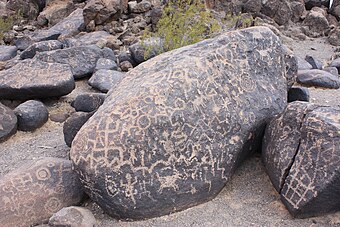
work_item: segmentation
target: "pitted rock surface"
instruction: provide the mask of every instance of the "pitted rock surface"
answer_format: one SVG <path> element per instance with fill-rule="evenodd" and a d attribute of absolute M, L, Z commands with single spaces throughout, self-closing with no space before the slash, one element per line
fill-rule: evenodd
<path fill-rule="evenodd" d="M 259 148 L 260 138 L 266 121 L 283 110 L 287 97 L 287 84 L 283 49 L 278 37 L 270 30 L 263 26 L 223 34 L 218 37 L 160 55 L 131 70 L 115 88 L 111 89 L 104 103 L 79 131 L 73 142 L 70 155 L 87 193 L 110 215 L 124 219 L 143 219 L 171 213 L 208 201 L 215 197 L 224 186 L 240 162 L 251 152 Z"/>
<path fill-rule="evenodd" d="M 272 120 L 266 130 L 263 146 L 263 160 L 268 174 L 275 188 L 281 194 L 281 199 L 288 209 L 294 216 L 301 217 L 309 217 L 340 210 L 340 168 L 339 164 L 340 160 L 340 109 L 336 109 L 303 102 L 293 102 L 287 106 L 286 110 L 280 115 Z"/>
<path fill-rule="evenodd" d="M 81 183 L 72 169 L 70 161 L 56 158 L 44 158 L 27 164 L 16 170 L 0 178 L 0 196 L 1 200 L 0 213 L 0 218 L 1 226 L 6 227 L 27 227 L 45 221 L 62 208 L 68 206 L 77 205 L 83 197 L 83 191 Z"/>
<path fill-rule="evenodd" d="M 7 70 L 0 71 L 0 99 L 17 99 L 24 100 L 38 98 L 56 97 L 65 95 L 69 93 L 74 89 L 75 85 L 74 79 L 70 67 L 64 64 L 52 63 L 48 63 L 35 60 L 24 60 Z"/>
<path fill-rule="evenodd" d="M 16 132 L 17 126 L 17 118 L 15 114 L 11 109 L 0 103 L 0 142 L 4 141 L 5 140 Z"/>
<path fill-rule="evenodd" d="M 74 78 L 78 79 L 93 73 L 96 66 L 97 60 L 103 56 L 103 51 L 99 47 L 95 45 L 90 45 L 92 46 L 88 46 L 74 47 L 70 48 L 38 53 L 36 56 L 37 59 L 46 62 L 55 63 L 68 64 L 71 68 Z"/>

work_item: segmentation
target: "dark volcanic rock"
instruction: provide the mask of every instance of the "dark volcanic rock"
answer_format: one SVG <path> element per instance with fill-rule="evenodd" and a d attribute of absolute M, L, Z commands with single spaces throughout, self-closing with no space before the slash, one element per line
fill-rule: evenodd
<path fill-rule="evenodd" d="M 4 141 L 5 140 L 16 132 L 17 126 L 17 118 L 13 111 L 7 107 L 0 103 L 0 142 Z"/>
<path fill-rule="evenodd" d="M 11 59 L 15 57 L 17 53 L 17 47 L 15 46 L 10 46 L 0 45 L 0 61 L 6 61 Z"/>
<path fill-rule="evenodd" d="M 310 95 L 309 92 L 308 88 L 302 87 L 293 87 L 289 89 L 288 94 L 288 102 L 299 101 L 304 101 L 309 102 Z"/>
<path fill-rule="evenodd" d="M 48 226 L 51 227 L 93 227 L 97 226 L 96 220 L 94 216 L 91 211 L 85 208 L 81 207 L 70 206 L 72 207 L 67 207 L 62 209 L 53 215 L 49 220 Z"/>
<path fill-rule="evenodd" d="M 272 120 L 266 130 L 263 145 L 262 155 L 266 170 L 274 186 L 281 196 L 281 199 L 291 213 L 297 217 L 307 217 L 314 216 L 334 211 L 339 211 L 340 205 L 340 167 L 339 163 L 340 151 L 340 109 L 335 109 L 302 102 L 292 102 L 282 114 Z"/>
<path fill-rule="evenodd" d="M 36 58 L 40 60 L 45 62 L 56 63 L 68 64 L 71 68 L 74 78 L 77 79 L 87 76 L 93 73 L 98 59 L 102 57 L 103 55 L 102 51 L 99 47 L 95 45 L 89 46 L 83 46 L 57 50 L 45 52 L 41 52 L 36 55 Z"/>
<path fill-rule="evenodd" d="M 117 66 L 116 62 L 110 59 L 102 58 L 98 59 L 98 60 L 96 64 L 95 70 L 105 69 L 106 70 L 117 70 L 118 67 Z"/>
<path fill-rule="evenodd" d="M 101 70 L 96 71 L 91 77 L 88 82 L 89 85 L 94 88 L 99 90 L 100 91 L 105 93 L 107 92 L 114 86 L 121 81 L 124 76 L 124 73 L 118 71 L 101 69 Z"/>
<path fill-rule="evenodd" d="M 310 86 L 321 87 L 337 89 L 340 87 L 340 81 L 339 77 L 335 76 L 332 74 L 328 72 L 321 70 L 315 69 L 311 69 L 313 70 L 300 70 L 298 71 L 297 80 L 299 83 Z"/>
<path fill-rule="evenodd" d="M 78 95 L 72 104 L 76 111 L 89 112 L 91 112 L 97 110 L 103 103 L 106 97 L 106 95 L 105 94 L 97 93 L 86 93 Z"/>
<path fill-rule="evenodd" d="M 67 146 L 71 147 L 72 142 L 74 138 L 80 129 L 87 121 L 93 114 L 93 112 L 89 113 L 83 112 L 75 112 L 77 113 L 73 113 L 66 121 L 63 126 L 63 128 L 64 140 L 67 145 Z"/>
<path fill-rule="evenodd" d="M 335 76 L 338 76 L 339 73 L 337 68 L 335 67 L 325 67 L 323 70 L 332 74 Z"/>
<path fill-rule="evenodd" d="M 75 167 L 90 197 L 95 201 L 110 215 L 124 219 L 143 219 L 172 213 L 210 200 L 218 194 L 244 158 L 259 147 L 264 126 L 266 121 L 283 110 L 286 104 L 287 94 L 287 84 L 283 48 L 279 39 L 271 30 L 265 27 L 255 27 L 223 34 L 218 37 L 162 54 L 138 66 L 125 75 L 122 81 L 110 92 L 104 103 L 80 130 L 73 142 L 70 155 Z"/>
<path fill-rule="evenodd" d="M 314 7 L 319 7 L 324 6 L 328 8 L 329 4 L 329 0 L 304 0 L 306 9 L 309 10 L 310 10 Z"/>
<path fill-rule="evenodd" d="M 43 41 L 35 43 L 31 45 L 20 54 L 20 58 L 22 59 L 33 58 L 36 54 L 37 52 L 41 52 L 54 50 L 63 48 L 63 44 L 60 42 L 56 40 L 51 40 L 47 41 Z"/>
<path fill-rule="evenodd" d="M 305 59 L 298 57 L 297 58 L 298 66 L 298 70 L 308 70 L 313 68 L 311 64 L 306 61 Z"/>
<path fill-rule="evenodd" d="M 309 11 L 309 12 L 303 22 L 303 24 L 306 28 L 305 30 L 305 34 L 311 37 L 317 37 L 325 35 L 329 28 L 329 24 L 327 19 L 326 16 L 327 13 L 323 9 L 319 8 L 313 8 L 313 10 Z"/>
<path fill-rule="evenodd" d="M 0 207 L 0 218 L 1 226 L 5 227 L 22 226 L 30 226 L 47 220 L 56 212 L 65 207 L 79 204 L 84 195 L 82 186 L 78 178 L 72 169 L 70 161 L 56 158 L 46 158 L 31 162 L 6 175 L 0 179 L 0 196 L 2 203 Z"/>
<path fill-rule="evenodd" d="M 340 58 L 336 58 L 338 59 L 333 60 L 330 65 L 330 67 L 336 67 L 337 68 L 339 73 L 340 73 Z"/>
<path fill-rule="evenodd" d="M 47 109 L 43 103 L 39 101 L 34 100 L 30 100 L 21 104 L 17 107 L 14 110 L 15 113 L 18 119 L 18 130 L 25 131 L 32 131 L 40 127 L 48 120 L 48 116 L 49 114 Z"/>
<path fill-rule="evenodd" d="M 313 69 L 320 69 L 320 71 L 323 67 L 322 63 L 319 60 L 312 56 L 308 55 L 306 55 L 305 60 L 311 65 Z"/>
<path fill-rule="evenodd" d="M 8 10 L 13 11 L 14 14 L 17 14 L 19 12 L 21 13 L 23 17 L 28 19 L 33 20 L 38 16 L 39 12 L 39 8 L 38 1 L 34 0 L 8 0 L 6 4 L 7 11 Z"/>
<path fill-rule="evenodd" d="M 17 99 L 24 100 L 38 98 L 57 97 L 65 95 L 71 92 L 74 88 L 75 84 L 70 67 L 66 65 L 54 63 L 48 63 L 35 60 L 25 60 L 6 70 L 0 71 L 0 99 L 11 99 L 9 100 Z"/>
<path fill-rule="evenodd" d="M 132 45 L 129 48 L 131 55 L 136 63 L 139 64 L 157 55 L 162 52 L 162 40 L 158 38 L 149 38 L 143 42 L 139 42 Z"/>

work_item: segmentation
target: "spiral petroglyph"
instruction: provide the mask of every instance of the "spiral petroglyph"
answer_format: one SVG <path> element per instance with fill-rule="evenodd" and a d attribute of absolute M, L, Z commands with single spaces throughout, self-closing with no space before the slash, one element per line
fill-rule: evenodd
<path fill-rule="evenodd" d="M 110 215 L 125 219 L 143 219 L 162 215 L 187 208 L 209 200 L 216 196 L 226 183 L 235 169 L 243 158 L 258 147 L 265 122 L 274 115 L 282 111 L 286 104 L 287 84 L 283 49 L 279 40 L 268 28 L 257 27 L 224 34 L 218 37 L 160 55 L 140 65 L 128 73 L 118 85 L 110 91 L 105 102 L 81 129 L 73 142 L 71 150 L 71 158 L 87 193 Z"/>

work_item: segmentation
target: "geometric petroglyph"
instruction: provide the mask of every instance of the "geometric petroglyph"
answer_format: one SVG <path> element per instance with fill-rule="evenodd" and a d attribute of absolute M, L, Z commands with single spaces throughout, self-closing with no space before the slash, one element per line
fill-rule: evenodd
<path fill-rule="evenodd" d="M 28 163 L 20 168 L 0 178 L 0 220 L 1 226 L 7 227 L 18 226 L 28 226 L 40 223 L 48 218 L 63 207 L 79 204 L 83 196 L 83 188 L 77 176 L 71 168 L 71 162 L 67 160 L 55 158 L 45 158 L 32 162 Z"/>
<path fill-rule="evenodd" d="M 76 136 L 71 149 L 71 158 L 87 193 L 109 214 L 124 219 L 143 219 L 162 215 L 181 210 L 208 201 L 216 196 L 226 183 L 241 160 L 248 154 L 258 148 L 261 132 L 267 120 L 282 111 L 286 104 L 287 84 L 283 49 L 280 40 L 266 27 L 255 27 L 247 29 L 226 33 L 218 37 L 162 54 L 140 65 L 128 73 L 115 88 L 111 89 L 105 102 L 81 129 Z"/>
<path fill-rule="evenodd" d="M 268 174 L 274 186 L 281 196 L 282 200 L 292 215 L 299 217 L 309 217 L 340 210 L 340 117 L 340 109 L 336 109 L 302 102 L 293 102 L 287 106 L 286 110 L 279 116 L 271 121 L 266 131 L 264 140 L 263 159 Z"/>

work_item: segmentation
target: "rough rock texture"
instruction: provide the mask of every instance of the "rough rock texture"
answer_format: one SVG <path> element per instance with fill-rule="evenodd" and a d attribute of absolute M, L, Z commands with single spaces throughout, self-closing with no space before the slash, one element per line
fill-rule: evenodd
<path fill-rule="evenodd" d="M 277 24 L 282 25 L 286 24 L 291 18 L 292 17 L 292 13 L 290 9 L 289 2 L 284 0 L 271 0 L 267 1 L 263 1 L 263 5 L 261 11 L 264 14 L 274 19 L 274 20 Z"/>
<path fill-rule="evenodd" d="M 336 46 L 340 46 L 340 27 L 338 27 L 336 28 L 331 31 L 330 32 L 328 38 L 329 43 L 332 45 Z M 340 6 L 339 7 L 340 9 Z"/>
<path fill-rule="evenodd" d="M 37 19 L 39 25 L 47 25 L 52 26 L 56 24 L 61 21 L 68 16 L 73 12 L 75 8 L 74 4 L 72 0 L 61 0 L 57 1 L 53 1 L 44 8 L 44 9 L 39 15 Z"/>
<path fill-rule="evenodd" d="M 318 37 L 324 35 L 329 28 L 329 24 L 327 19 L 326 17 L 326 13 L 323 9 L 319 8 L 312 8 L 314 9 L 310 11 L 303 22 L 303 25 L 306 26 L 305 33 L 307 35 L 311 37 Z"/>
<path fill-rule="evenodd" d="M 48 41 L 43 41 L 35 43 L 31 45 L 20 54 L 20 58 L 22 59 L 33 58 L 36 54 L 38 52 L 49 51 L 63 48 L 63 44 L 60 42 L 56 40 L 50 40 Z"/>
<path fill-rule="evenodd" d="M 66 121 L 63 126 L 63 128 L 64 140 L 67 145 L 67 146 L 71 147 L 72 142 L 74 138 L 80 129 L 93 114 L 93 112 L 89 113 L 83 112 L 75 112 L 77 113 L 73 113 Z"/>
<path fill-rule="evenodd" d="M 106 97 L 106 95 L 105 94 L 97 93 L 86 93 L 78 95 L 72 104 L 76 111 L 89 112 L 91 112 L 97 110 L 103 103 Z"/>
<path fill-rule="evenodd" d="M 123 0 L 91 0 L 89 1 L 88 1 L 84 9 L 84 13 L 85 24 L 87 25 L 91 22 L 89 21 L 94 21 L 95 25 L 99 25 L 104 23 L 112 19 L 113 19 L 114 16 L 118 16 L 127 9 L 127 2 L 129 1 Z"/>
<path fill-rule="evenodd" d="M 9 10 L 13 12 L 14 15 L 20 11 L 21 12 L 23 17 L 26 18 L 31 19 L 31 20 L 36 18 L 38 16 L 39 12 L 39 6 L 36 0 L 8 0 L 7 4 L 6 5 L 7 10 Z"/>
<path fill-rule="evenodd" d="M 340 88 L 340 80 L 338 76 L 334 76 L 334 75 L 328 72 L 321 70 L 315 69 L 311 69 L 313 70 L 300 70 L 298 71 L 297 80 L 299 83 L 310 86 L 321 87 L 337 89 Z"/>
<path fill-rule="evenodd" d="M 73 75 L 75 79 L 81 78 L 89 75 L 93 73 L 98 59 L 103 56 L 103 52 L 99 47 L 95 45 L 90 45 L 92 46 L 88 46 L 74 47 L 70 48 L 38 53 L 36 56 L 37 59 L 45 62 L 56 63 L 68 64 L 71 68 Z"/>
<path fill-rule="evenodd" d="M 30 100 L 21 104 L 14 109 L 14 111 L 18 119 L 18 130 L 25 131 L 32 131 L 42 126 L 48 120 L 48 116 L 49 114 L 47 109 L 43 103 L 39 101 L 34 100 Z"/>
<path fill-rule="evenodd" d="M 288 102 L 299 101 L 304 101 L 309 102 L 310 95 L 309 92 L 308 88 L 302 87 L 293 86 L 293 87 L 289 89 L 288 94 Z"/>
<path fill-rule="evenodd" d="M 49 220 L 48 226 L 51 227 L 59 227 L 63 226 L 68 227 L 93 227 L 97 226 L 96 220 L 91 211 L 85 208 L 81 207 L 70 206 L 72 207 L 67 207 L 62 209 L 53 215 Z"/>
<path fill-rule="evenodd" d="M 340 158 L 340 110 L 329 107 L 318 106 L 304 102 L 292 102 L 282 114 L 272 120 L 266 130 L 263 145 L 263 160 L 268 174 L 275 188 L 281 194 L 281 199 L 288 209 L 294 216 L 301 217 L 308 217 L 322 214 L 333 211 L 338 211 L 340 207 L 340 168 L 339 164 Z"/>
<path fill-rule="evenodd" d="M 11 59 L 15 57 L 17 53 L 17 49 L 16 46 L 10 46 L 0 45 L 0 61 L 6 61 Z"/>
<path fill-rule="evenodd" d="M 0 103 L 0 142 L 4 141 L 5 140 L 15 133 L 17 128 L 17 118 L 13 111 L 4 105 Z"/>
<path fill-rule="evenodd" d="M 75 84 L 70 67 L 66 65 L 54 63 L 48 63 L 35 60 L 25 60 L 6 70 L 0 71 L 0 99 L 17 99 L 24 100 L 38 98 L 59 97 L 69 93 L 75 88 Z"/>
<path fill-rule="evenodd" d="M 80 33 L 79 36 L 80 37 L 68 39 L 65 40 L 66 44 L 68 47 L 81 46 L 85 46 L 89 45 L 96 44 L 101 41 L 107 42 L 108 39 L 113 38 L 115 37 L 111 35 L 111 34 L 105 31 L 94 31 L 96 32 L 84 33 Z"/>
<path fill-rule="evenodd" d="M 162 43 L 161 39 L 157 38 L 149 38 L 142 43 L 142 42 L 139 42 L 134 44 L 129 47 L 129 50 L 134 60 L 137 64 L 139 64 L 157 55 L 161 52 L 162 52 L 161 49 Z M 150 48 L 151 46 L 151 50 L 149 50 Z"/>
<path fill-rule="evenodd" d="M 287 96 L 287 86 L 284 57 L 284 52 L 278 37 L 269 29 L 264 27 L 255 27 L 224 34 L 218 37 L 160 55 L 140 65 L 128 73 L 124 78 L 109 94 L 104 103 L 81 129 L 73 142 L 70 154 L 76 170 L 90 197 L 95 201 L 110 215 L 124 219 L 143 219 L 162 215 L 181 210 L 210 200 L 215 197 L 225 185 L 235 169 L 249 153 L 259 148 L 260 139 L 265 122 L 285 108 Z"/>
<path fill-rule="evenodd" d="M 89 85 L 94 88 L 97 89 L 102 92 L 107 93 L 110 89 L 121 81 L 124 76 L 125 73 L 120 72 L 118 71 L 101 69 L 97 71 L 91 76 L 91 77 L 88 82 Z"/>
<path fill-rule="evenodd" d="M 106 70 L 117 70 L 118 68 L 116 62 L 110 59 L 102 58 L 98 59 L 98 60 L 96 64 L 95 70 L 105 69 Z"/>
<path fill-rule="evenodd" d="M 0 222 L 2 227 L 14 227 L 12 226 L 23 227 L 30 226 L 42 222 L 49 218 L 63 207 L 75 205 L 79 204 L 84 195 L 82 185 L 71 167 L 71 162 L 67 160 L 55 158 L 44 158 L 29 163 L 6 175 L 0 179 L 0 197 L 2 202 L 0 208 Z"/>

